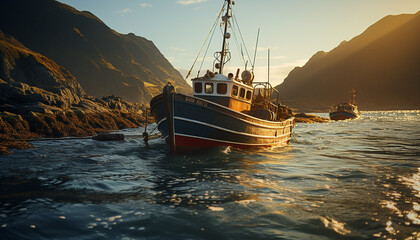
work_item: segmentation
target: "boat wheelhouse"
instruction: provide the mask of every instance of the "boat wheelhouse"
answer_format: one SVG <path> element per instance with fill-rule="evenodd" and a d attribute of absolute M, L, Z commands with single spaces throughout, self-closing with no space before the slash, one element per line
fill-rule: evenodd
<path fill-rule="evenodd" d="M 332 120 L 342 120 L 358 118 L 360 115 L 360 113 L 357 106 L 356 107 L 355 98 L 355 91 L 353 88 L 350 92 L 350 97 L 351 97 L 349 102 L 338 104 L 332 107 L 332 108 L 329 113 L 331 121 Z"/>
<path fill-rule="evenodd" d="M 208 76 L 192 79 L 193 85 L 194 96 L 202 98 L 240 112 L 248 110 L 251 110 L 253 91 L 253 86 L 245 84 L 237 78 L 230 78 L 218 73 L 214 74 L 208 72 Z"/>
<path fill-rule="evenodd" d="M 154 97 L 150 102 L 151 110 L 160 131 L 165 140 L 169 145 L 172 152 L 195 151 L 220 146 L 230 146 L 236 148 L 262 148 L 283 146 L 289 143 L 294 123 L 294 119 L 284 106 L 280 104 L 278 91 L 268 82 L 254 82 L 254 75 L 252 70 L 243 70 L 239 78 L 240 69 L 236 70 L 236 75 L 230 72 L 227 76 L 223 73 L 225 65 L 230 59 L 227 42 L 231 35 L 226 31 L 231 24 L 229 20 L 233 14 L 231 8 L 234 3 L 230 0 L 226 0 L 219 16 L 225 8 L 227 13 L 222 17 L 222 23 L 224 27 L 222 51 L 216 53 L 216 72 L 208 70 L 204 76 L 198 76 L 192 80 L 194 95 L 187 95 L 175 92 L 175 87 L 168 83 L 163 89 L 163 93 Z"/>

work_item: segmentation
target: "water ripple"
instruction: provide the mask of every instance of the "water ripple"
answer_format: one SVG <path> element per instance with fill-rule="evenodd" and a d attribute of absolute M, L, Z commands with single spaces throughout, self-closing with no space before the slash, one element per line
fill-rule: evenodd
<path fill-rule="evenodd" d="M 256 151 L 244 151 L 225 147 L 202 153 L 183 155 L 171 155 L 163 139 L 153 139 L 147 147 L 140 139 L 130 139 L 120 142 L 96 142 L 92 140 L 46 141 L 33 142 L 37 148 L 17 151 L 13 155 L 1 156 L 0 183 L 0 235 L 10 239 L 252 239 L 420 239 L 418 228 L 420 224 L 420 167 L 418 159 L 420 152 L 420 111 L 404 111 L 400 112 L 362 112 L 362 118 L 351 121 L 330 122 L 325 124 L 298 124 L 293 142 L 287 147 Z M 140 135 L 144 129 L 128 129 L 121 132 L 130 135 Z"/>

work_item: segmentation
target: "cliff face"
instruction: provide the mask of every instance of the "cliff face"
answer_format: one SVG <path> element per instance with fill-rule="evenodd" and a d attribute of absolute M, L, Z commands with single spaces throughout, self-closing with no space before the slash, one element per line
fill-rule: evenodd
<path fill-rule="evenodd" d="M 68 71 L 51 60 L 40 54 L 32 51 L 13 38 L 5 35 L 0 30 L 0 110 L 7 105 L 12 106 L 18 104 L 34 104 L 41 103 L 61 108 L 67 108 L 74 104 L 79 104 L 80 97 L 85 93 L 77 81 Z"/>
<path fill-rule="evenodd" d="M 188 92 L 192 90 L 179 73 L 165 58 L 151 41 L 133 34 L 119 34 L 108 27 L 100 20 L 89 12 L 81 12 L 69 6 L 53 0 L 1 0 L 0 5 L 0 30 L 15 37 L 19 41 L 29 48 L 44 55 L 70 71 L 77 79 L 87 94 L 99 97 L 110 94 L 120 96 L 127 100 L 135 102 L 146 103 L 155 95 L 159 93 L 164 85 L 169 82 L 175 85 L 180 92 Z"/>
<path fill-rule="evenodd" d="M 360 109 L 369 110 L 420 109 L 420 12 L 416 14 L 407 14 L 395 16 L 387 16 L 368 28 L 365 32 L 349 41 L 345 41 L 330 52 L 317 52 L 303 67 L 292 70 L 282 84 L 276 87 L 280 92 L 284 103 L 294 108 L 307 111 L 316 110 L 325 111 L 332 105 L 348 100 L 350 89 L 354 88 L 357 93 L 356 100 Z"/>
<path fill-rule="evenodd" d="M 47 113 L 54 113 L 66 111 L 105 112 L 109 112 L 115 110 L 126 112 L 140 113 L 143 107 L 139 104 L 129 103 L 118 97 L 109 95 L 100 99 L 86 95 L 84 91 L 74 76 L 67 70 L 50 59 L 40 54 L 29 49 L 12 37 L 4 34 L 0 30 L 0 111 L 5 111 L 13 113 L 26 115 L 30 112 Z"/>
<path fill-rule="evenodd" d="M 4 34 L 0 30 L 0 155 L 10 153 L 6 148 L 26 148 L 32 146 L 22 141 L 15 141 L 19 139 L 27 139 L 38 137 L 86 136 L 104 131 L 138 127 L 144 123 L 143 112 L 146 108 L 139 104 L 129 103 L 118 97 L 112 96 L 97 98 L 86 95 L 74 76 L 67 70 L 50 59 L 29 49 L 12 37 Z"/>

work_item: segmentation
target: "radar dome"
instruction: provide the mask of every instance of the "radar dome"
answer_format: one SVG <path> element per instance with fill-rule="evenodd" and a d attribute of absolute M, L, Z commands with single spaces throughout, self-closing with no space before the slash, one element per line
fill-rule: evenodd
<path fill-rule="evenodd" d="M 246 84 L 251 84 L 254 78 L 254 77 L 253 73 L 247 70 L 246 70 L 242 72 L 241 75 L 242 81 Z"/>

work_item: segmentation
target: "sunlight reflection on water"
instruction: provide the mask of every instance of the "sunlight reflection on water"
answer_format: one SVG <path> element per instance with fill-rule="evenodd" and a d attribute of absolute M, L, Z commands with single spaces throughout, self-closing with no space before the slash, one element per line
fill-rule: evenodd
<path fill-rule="evenodd" d="M 145 147 L 140 138 L 113 143 L 99 143 L 91 140 L 35 142 L 37 148 L 19 151 L 15 154 L 1 158 L 0 179 L 0 234 L 14 239 L 101 239 L 352 239 L 420 239 L 418 228 L 420 224 L 420 167 L 418 163 L 420 140 L 420 111 L 397 112 L 363 112 L 360 119 L 319 124 L 297 124 L 295 138 L 290 145 L 283 148 L 255 151 L 245 151 L 224 147 L 205 153 L 181 155 L 171 155 L 162 139 L 151 140 L 149 148 Z M 142 129 L 121 131 L 130 135 L 141 134 Z"/>
<path fill-rule="evenodd" d="M 419 172 L 413 175 L 413 177 L 411 178 L 402 177 L 401 180 L 405 184 L 411 187 L 414 195 L 415 196 L 417 197 L 416 201 L 420 201 L 420 169 L 419 167 Z M 418 202 L 412 201 L 414 202 L 410 202 L 413 206 L 412 210 L 408 210 L 404 212 L 406 214 L 407 218 L 411 220 L 411 224 L 420 225 L 420 206 Z"/>

